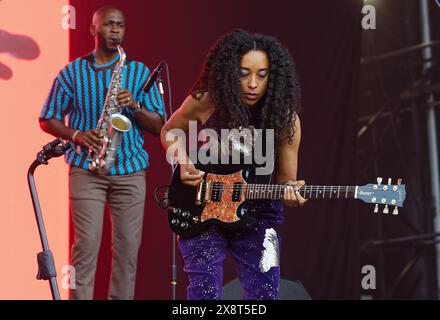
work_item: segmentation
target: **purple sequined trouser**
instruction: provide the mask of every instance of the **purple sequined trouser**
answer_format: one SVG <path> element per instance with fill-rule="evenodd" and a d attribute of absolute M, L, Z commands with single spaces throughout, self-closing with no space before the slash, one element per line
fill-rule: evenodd
<path fill-rule="evenodd" d="M 188 276 L 189 284 L 186 297 L 190 300 L 217 300 L 221 298 L 223 279 L 223 264 L 228 252 L 233 256 L 239 278 L 244 290 L 244 300 L 268 300 L 279 299 L 279 290 L 280 270 L 279 265 L 280 237 L 274 228 L 282 219 L 282 207 L 278 202 L 271 206 L 272 210 L 267 211 L 266 219 L 260 219 L 254 224 L 239 232 L 226 231 L 216 226 L 211 226 L 203 233 L 191 238 L 179 238 L 179 245 L 185 265 L 184 270 Z"/>

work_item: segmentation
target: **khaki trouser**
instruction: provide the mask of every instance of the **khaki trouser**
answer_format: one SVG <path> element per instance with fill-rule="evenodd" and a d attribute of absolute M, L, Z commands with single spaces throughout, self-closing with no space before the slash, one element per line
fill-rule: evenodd
<path fill-rule="evenodd" d="M 75 234 L 71 254 L 71 263 L 75 269 L 76 275 L 76 288 L 70 291 L 71 299 L 93 299 L 93 291 L 98 254 L 101 242 L 103 219 L 106 201 L 108 201 L 111 213 L 112 235 L 112 268 L 108 299 L 133 299 L 134 293 L 138 251 L 141 241 L 146 188 L 145 171 L 121 176 L 99 176 L 87 170 L 71 167 L 69 173 L 69 184 L 70 206 Z"/>

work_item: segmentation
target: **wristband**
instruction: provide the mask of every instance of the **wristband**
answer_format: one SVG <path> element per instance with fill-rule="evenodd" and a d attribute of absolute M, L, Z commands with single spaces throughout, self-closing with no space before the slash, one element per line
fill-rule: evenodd
<path fill-rule="evenodd" d="M 137 107 L 137 108 L 133 110 L 133 113 L 136 114 L 142 111 L 142 109 L 139 103 L 139 102 L 136 103 Z"/>
<path fill-rule="evenodd" d="M 73 134 L 72 137 L 72 141 L 77 142 L 75 140 L 76 136 L 80 133 L 80 130 L 76 130 Z"/>

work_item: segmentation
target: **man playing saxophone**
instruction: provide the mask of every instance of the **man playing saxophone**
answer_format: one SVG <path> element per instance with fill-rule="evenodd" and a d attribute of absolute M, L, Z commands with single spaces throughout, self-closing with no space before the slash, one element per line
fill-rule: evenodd
<path fill-rule="evenodd" d="M 69 176 L 69 190 L 70 206 L 75 234 L 71 252 L 71 262 L 76 272 L 76 281 L 70 292 L 71 299 L 92 299 L 96 267 L 102 232 L 104 210 L 107 200 L 111 211 L 112 231 L 112 270 L 108 299 L 133 299 L 134 291 L 138 251 L 140 245 L 143 221 L 146 185 L 144 170 L 148 167 L 148 154 L 143 148 L 142 129 L 158 136 L 163 124 L 163 105 L 157 86 L 153 86 L 149 92 L 145 93 L 142 88 L 148 76 L 148 68 L 140 62 L 130 60 L 122 61 L 121 52 L 125 29 L 125 18 L 120 10 L 112 6 L 106 6 L 99 9 L 94 13 L 90 31 L 95 40 L 95 50 L 90 54 L 73 61 L 63 68 L 55 79 L 40 116 L 40 125 L 43 130 L 53 135 L 73 142 L 75 146 L 66 153 L 65 161 L 70 165 Z M 119 108 L 118 112 L 131 123 L 129 130 L 121 134 L 121 139 L 114 155 L 114 163 L 105 175 L 99 174 L 90 163 L 94 155 L 99 154 L 108 137 L 104 137 L 97 130 L 98 122 L 103 116 L 103 109 L 110 99 L 117 99 L 111 102 Z M 111 98 L 109 90 L 116 87 L 118 91 Z M 120 77 L 115 76 L 116 72 L 120 72 Z M 66 115 L 69 119 L 65 125 Z"/>

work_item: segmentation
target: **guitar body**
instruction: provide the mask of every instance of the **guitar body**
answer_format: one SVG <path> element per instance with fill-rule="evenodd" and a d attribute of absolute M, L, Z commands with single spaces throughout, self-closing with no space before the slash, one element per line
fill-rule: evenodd
<path fill-rule="evenodd" d="M 271 175 L 256 176 L 252 167 L 224 166 L 202 166 L 198 165 L 197 168 L 205 172 L 200 188 L 184 185 L 180 178 L 180 166 L 177 166 L 173 174 L 168 194 L 169 203 L 168 214 L 169 225 L 174 232 L 183 237 L 191 237 L 201 233 L 209 226 L 215 224 L 223 228 L 230 230 L 239 230 L 246 226 L 255 222 L 255 216 L 257 208 L 255 204 L 257 200 L 246 200 L 243 192 L 247 183 L 270 183 Z"/>

